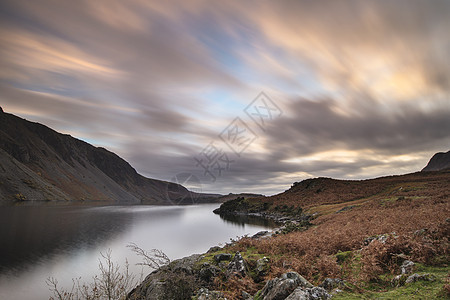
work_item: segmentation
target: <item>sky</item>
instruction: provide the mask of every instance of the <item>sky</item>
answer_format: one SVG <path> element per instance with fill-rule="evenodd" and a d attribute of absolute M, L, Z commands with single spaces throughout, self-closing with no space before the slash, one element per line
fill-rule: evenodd
<path fill-rule="evenodd" d="M 433 154 L 450 149 L 450 0 L 347 1 L 343 0 L 317 1 L 218 1 L 82 0 L 76 1 L 56 0 L 3 0 L 0 4 L 0 104 L 5 111 L 45 125 L 116 153 L 147 177 L 180 182 L 197 191 L 220 193 L 254 192 L 269 195 L 284 191 L 297 181 L 318 176 L 345 179 L 361 179 L 420 171 Z"/>

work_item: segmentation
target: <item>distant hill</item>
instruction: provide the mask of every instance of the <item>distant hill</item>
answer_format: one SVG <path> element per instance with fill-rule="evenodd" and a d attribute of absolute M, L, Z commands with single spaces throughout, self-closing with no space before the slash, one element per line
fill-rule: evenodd
<path fill-rule="evenodd" d="M 450 169 L 450 151 L 449 151 L 445 153 L 441 152 L 435 154 L 430 160 L 427 165 L 422 171 L 439 171 L 443 170 Z"/>
<path fill-rule="evenodd" d="M 230 193 L 231 194 L 220 196 L 218 199 L 219 202 L 224 202 L 236 199 L 241 197 L 246 198 L 256 198 L 265 197 L 265 196 L 261 194 L 247 193 L 242 193 L 238 194 Z"/>
<path fill-rule="evenodd" d="M 441 171 L 419 172 L 404 175 L 388 176 L 364 180 L 341 180 L 323 177 L 307 179 L 300 182 L 296 182 L 287 190 L 281 193 L 268 197 L 246 197 L 242 202 L 236 201 L 236 205 L 227 207 L 222 205 L 220 209 L 215 211 L 220 214 L 235 214 L 251 212 L 260 213 L 290 214 L 297 211 L 299 207 L 306 211 L 316 208 L 312 212 L 318 212 L 322 210 L 326 212 L 333 211 L 337 211 L 346 207 L 354 207 L 359 206 L 369 200 L 378 200 L 383 201 L 397 197 L 426 197 L 426 195 L 431 189 L 436 197 L 440 199 L 449 199 L 448 184 L 450 177 L 450 170 L 443 170 Z"/>
<path fill-rule="evenodd" d="M 94 146 L 69 135 L 59 133 L 41 124 L 28 121 L 11 114 L 5 113 L 0 107 L 0 204 L 10 204 L 18 202 L 43 201 L 98 201 L 108 203 L 149 204 L 192 203 L 191 197 L 198 202 L 215 202 L 220 195 L 192 193 L 181 185 L 164 181 L 147 178 L 137 173 L 135 169 L 127 162 L 115 154 L 103 148 Z"/>

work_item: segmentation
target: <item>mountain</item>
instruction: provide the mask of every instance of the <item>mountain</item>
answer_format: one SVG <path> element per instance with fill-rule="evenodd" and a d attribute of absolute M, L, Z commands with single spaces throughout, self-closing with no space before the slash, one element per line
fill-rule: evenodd
<path fill-rule="evenodd" d="M 427 165 L 422 171 L 439 171 L 447 169 L 450 169 L 450 151 L 449 151 L 445 153 L 441 152 L 435 154 L 430 160 Z"/>
<path fill-rule="evenodd" d="M 0 107 L 0 204 L 10 204 L 18 202 L 49 201 L 96 201 L 108 203 L 145 204 L 175 204 L 190 203 L 194 199 L 198 202 L 206 202 L 215 201 L 221 195 L 192 193 L 180 184 L 147 178 L 137 173 L 135 169 L 127 162 L 115 154 L 103 148 L 94 146 L 69 135 L 59 133 L 41 124 L 28 121 L 11 114 L 5 113 Z"/>

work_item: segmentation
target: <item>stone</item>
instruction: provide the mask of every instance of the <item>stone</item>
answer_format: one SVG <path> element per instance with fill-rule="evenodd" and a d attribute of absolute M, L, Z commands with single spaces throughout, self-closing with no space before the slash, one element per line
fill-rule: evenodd
<path fill-rule="evenodd" d="M 214 282 L 213 281 L 215 276 L 216 277 L 219 273 L 220 275 L 221 270 L 217 267 L 208 263 L 203 263 L 199 272 L 199 275 L 200 279 L 208 283 Z"/>
<path fill-rule="evenodd" d="M 316 287 L 308 288 L 304 289 L 300 287 L 298 287 L 284 300 L 326 300 L 331 298 L 332 297 L 324 288 L 320 287 Z"/>
<path fill-rule="evenodd" d="M 374 236 L 368 237 L 363 240 L 363 245 L 366 246 L 367 246 L 374 241 L 377 241 L 383 244 L 385 244 L 388 239 L 391 238 L 396 238 L 398 237 L 395 231 L 390 233 L 388 233 Z"/>
<path fill-rule="evenodd" d="M 408 277 L 407 275 L 403 274 L 402 274 L 394 277 L 391 281 L 392 286 L 397 287 L 403 286 L 404 285 L 406 280 Z"/>
<path fill-rule="evenodd" d="M 269 233 L 269 231 L 260 231 L 258 232 L 251 237 L 253 239 L 257 239 L 267 236 Z"/>
<path fill-rule="evenodd" d="M 222 253 L 214 255 L 214 260 L 218 263 L 222 261 L 231 260 L 232 258 L 232 254 L 226 253 Z"/>
<path fill-rule="evenodd" d="M 321 287 L 328 291 L 331 291 L 337 288 L 340 288 L 344 286 L 344 282 L 342 279 L 336 278 L 327 278 L 318 286 Z"/>
<path fill-rule="evenodd" d="M 401 268 L 401 274 L 410 274 L 414 271 L 415 265 L 415 263 L 409 260 L 405 260 L 402 264 L 400 268 Z"/>
<path fill-rule="evenodd" d="M 207 252 L 207 253 L 211 253 L 219 251 L 223 249 L 224 248 L 222 248 L 219 246 L 214 246 L 210 248 L 209 249 Z"/>
<path fill-rule="evenodd" d="M 268 281 L 262 290 L 260 296 L 261 299 L 268 300 L 282 300 L 289 296 L 297 287 L 306 288 L 311 288 L 314 286 L 296 272 L 289 272 L 284 274 L 279 278 L 275 278 Z"/>
<path fill-rule="evenodd" d="M 262 258 L 257 260 L 256 264 L 255 273 L 255 279 L 254 277 L 255 282 L 260 282 L 267 273 L 270 267 L 269 264 L 269 259 L 265 257 Z"/>
<path fill-rule="evenodd" d="M 226 300 L 222 292 L 214 291 L 210 291 L 206 288 L 202 288 L 197 291 L 195 300 L 196 299 L 199 300 Z"/>
<path fill-rule="evenodd" d="M 247 272 L 247 266 L 245 261 L 239 251 L 237 251 L 233 259 L 229 264 L 227 268 L 228 270 L 229 275 L 234 275 L 245 276 Z"/>
<path fill-rule="evenodd" d="M 416 273 L 412 275 L 411 275 L 406 279 L 405 284 L 408 284 L 419 281 L 432 281 L 436 280 L 436 277 L 432 274 L 427 273 L 427 274 L 420 275 Z"/>
<path fill-rule="evenodd" d="M 202 256 L 197 254 L 177 260 L 173 261 L 168 265 L 163 266 L 149 274 L 144 280 L 127 295 L 126 299 L 132 300 L 143 299 L 153 299 L 151 300 L 167 299 L 167 296 L 172 294 L 175 292 L 185 290 L 184 292 L 194 293 L 194 288 L 195 278 L 193 274 L 194 266 L 201 260 Z M 192 289 L 192 291 L 187 291 L 187 289 Z"/>
<path fill-rule="evenodd" d="M 242 291 L 241 294 L 241 298 L 245 300 L 250 300 L 254 298 L 248 293 L 244 291 Z"/>

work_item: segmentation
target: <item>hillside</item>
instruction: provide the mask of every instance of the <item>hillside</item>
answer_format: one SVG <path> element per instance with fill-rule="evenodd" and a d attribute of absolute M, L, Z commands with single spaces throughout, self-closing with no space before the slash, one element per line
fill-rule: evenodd
<path fill-rule="evenodd" d="M 39 123 L 34 123 L 0 110 L 0 204 L 9 204 L 18 202 L 43 201 L 97 201 L 109 203 L 150 204 L 188 203 L 192 194 L 184 187 L 178 184 L 147 178 L 137 173 L 131 165 L 115 154 L 101 147 L 95 147 L 85 142 L 65 134 L 59 133 Z M 195 194 L 196 201 L 202 202 L 209 201 L 215 201 L 219 195 Z"/>
<path fill-rule="evenodd" d="M 358 206 L 368 199 L 380 199 L 391 198 L 397 196 L 409 197 L 410 196 L 425 196 L 431 189 L 435 189 L 433 193 L 439 192 L 443 193 L 442 197 L 450 197 L 447 186 L 450 181 L 450 172 L 420 172 L 404 175 L 383 177 L 365 180 L 340 180 L 329 178 L 319 178 L 307 179 L 300 182 L 295 182 L 289 189 L 282 193 L 270 197 L 246 198 L 239 208 L 243 213 L 251 212 L 255 213 L 259 212 L 281 214 L 295 212 L 300 208 L 305 212 L 310 210 L 315 211 L 319 209 L 329 209 L 343 207 L 350 204 Z M 222 210 L 221 214 L 225 213 L 232 214 L 232 211 L 226 211 Z"/>

